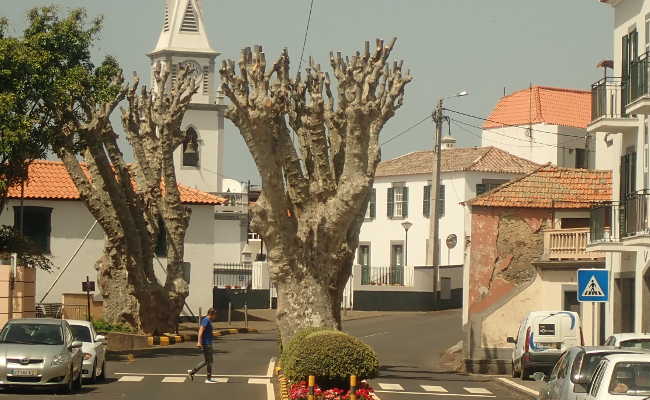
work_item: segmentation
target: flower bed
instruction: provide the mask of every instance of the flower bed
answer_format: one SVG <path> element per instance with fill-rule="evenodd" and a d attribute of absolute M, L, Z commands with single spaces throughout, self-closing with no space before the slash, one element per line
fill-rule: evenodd
<path fill-rule="evenodd" d="M 314 396 L 315 400 L 350 400 L 350 391 L 347 389 L 334 388 L 326 389 L 322 389 L 315 385 L 314 390 Z M 292 400 L 308 400 L 309 389 L 306 381 L 302 381 L 291 385 L 289 393 L 289 398 Z M 372 394 L 374 390 L 368 386 L 366 382 L 362 382 L 356 391 L 357 399 L 360 400 L 373 400 Z"/>

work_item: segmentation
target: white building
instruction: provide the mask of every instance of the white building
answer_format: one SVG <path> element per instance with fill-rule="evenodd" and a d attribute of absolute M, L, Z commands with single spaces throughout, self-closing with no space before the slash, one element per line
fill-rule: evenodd
<path fill-rule="evenodd" d="M 535 86 L 512 93 L 501 98 L 483 125 L 482 146 L 494 146 L 516 155 L 540 164 L 550 163 L 559 167 L 576 168 L 593 168 L 594 164 L 593 143 L 588 142 L 586 127 L 590 121 L 591 99 L 591 92 L 578 90 L 538 86 Z"/>
<path fill-rule="evenodd" d="M 360 234 L 357 263 L 363 267 L 378 268 L 412 266 L 426 266 L 428 248 L 432 159 L 432 151 L 421 151 L 404 155 L 391 160 L 381 162 L 377 170 L 371 199 Z M 466 241 L 470 232 L 468 209 L 460 203 L 539 167 L 537 164 L 494 147 L 454 148 L 454 139 L 446 136 L 443 140 L 441 171 L 439 237 L 440 248 L 438 265 L 449 266 L 460 266 L 464 264 Z M 402 224 L 409 221 L 412 225 L 408 231 L 408 249 L 405 231 Z"/>
<path fill-rule="evenodd" d="M 613 44 L 613 73 L 591 85 L 594 98 L 592 121 L 588 129 L 594 136 L 596 149 L 596 169 L 613 170 L 612 201 L 592 210 L 591 251 L 607 251 L 607 267 L 611 273 L 610 285 L 612 298 L 601 310 L 601 329 L 605 336 L 621 332 L 650 332 L 650 285 L 648 270 L 650 263 L 650 217 L 649 212 L 650 164 L 650 93 L 648 89 L 649 72 L 647 55 L 650 48 L 650 0 L 600 0 L 614 8 Z M 612 62 L 605 62 L 601 64 L 611 66 Z"/>

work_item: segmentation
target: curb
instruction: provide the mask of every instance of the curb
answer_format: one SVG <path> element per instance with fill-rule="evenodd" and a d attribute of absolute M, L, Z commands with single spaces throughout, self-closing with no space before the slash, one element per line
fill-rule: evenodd
<path fill-rule="evenodd" d="M 197 334 L 188 334 L 178 335 L 167 334 L 160 336 L 151 336 L 147 337 L 147 343 L 152 346 L 154 345 L 165 346 L 197 340 L 198 336 Z M 258 333 L 258 330 L 253 328 L 229 328 L 227 329 L 217 329 L 213 330 L 213 336 L 216 337 L 242 333 Z"/>
<path fill-rule="evenodd" d="M 494 381 L 515 391 L 532 399 L 538 399 L 540 394 L 539 391 L 529 388 L 523 385 L 513 381 L 511 379 L 503 377 L 493 377 Z"/>
<path fill-rule="evenodd" d="M 147 343 L 150 345 L 157 345 L 164 346 L 171 345 L 184 342 L 185 338 L 180 335 L 165 335 L 161 336 L 147 336 Z"/>
<path fill-rule="evenodd" d="M 276 371 L 275 371 L 278 378 L 278 383 L 280 391 L 280 400 L 289 400 L 289 388 L 288 381 L 286 377 L 282 372 L 281 368 L 280 367 L 276 367 Z"/>

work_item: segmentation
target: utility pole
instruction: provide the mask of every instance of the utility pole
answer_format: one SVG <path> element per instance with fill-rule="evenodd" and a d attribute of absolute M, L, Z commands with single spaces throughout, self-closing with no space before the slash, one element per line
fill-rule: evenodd
<path fill-rule="evenodd" d="M 440 178 L 441 160 L 442 156 L 441 149 L 441 142 L 443 123 L 443 98 L 440 98 L 436 107 L 433 112 L 432 116 L 435 126 L 435 130 L 433 142 L 432 184 L 430 192 L 431 196 L 430 202 L 431 206 L 430 219 L 429 250 L 428 258 L 434 269 L 433 278 L 433 283 L 434 303 L 436 307 L 438 303 L 438 298 L 437 294 L 438 290 L 439 238 L 438 240 L 439 232 L 439 200 Z"/>

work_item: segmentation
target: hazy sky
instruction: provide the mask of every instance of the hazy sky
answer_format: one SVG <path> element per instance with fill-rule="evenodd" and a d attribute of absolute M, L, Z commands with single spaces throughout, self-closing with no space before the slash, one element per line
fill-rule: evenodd
<path fill-rule="evenodd" d="M 428 115 L 438 97 L 450 95 L 466 88 L 471 96 L 447 101 L 446 107 L 475 115 L 487 116 L 505 90 L 509 93 L 532 84 L 586 89 L 603 74 L 594 66 L 602 59 L 611 58 L 612 46 L 613 9 L 594 0 L 315 0 L 305 57 L 312 56 L 327 66 L 329 50 L 340 50 L 348 54 L 361 47 L 366 39 L 399 37 L 394 56 L 404 59 L 415 78 L 408 88 L 404 106 L 381 134 L 383 142 Z M 213 47 L 223 54 L 218 58 L 237 58 L 241 47 L 256 44 L 263 45 L 269 59 L 274 59 L 283 47 L 288 47 L 296 69 L 302 45 L 310 0 L 239 0 L 233 1 L 203 0 L 208 33 Z M 162 27 L 164 0 L 0 0 L 0 15 L 10 18 L 15 35 L 23 31 L 26 10 L 36 6 L 55 4 L 68 8 L 86 7 L 90 15 L 105 15 L 105 28 L 94 53 L 98 60 L 109 54 L 117 57 L 126 73 L 137 71 L 147 83 L 149 78 L 149 60 L 144 54 L 152 50 Z M 237 130 L 227 121 L 225 139 L 224 175 L 239 180 L 259 181 L 255 166 Z M 384 160 L 404 153 L 431 148 L 432 122 L 426 122 L 381 148 Z M 479 144 L 480 130 L 470 129 L 472 134 L 452 126 L 452 134 L 462 146 Z M 480 125 L 480 121 L 465 119 L 469 123 Z"/>

